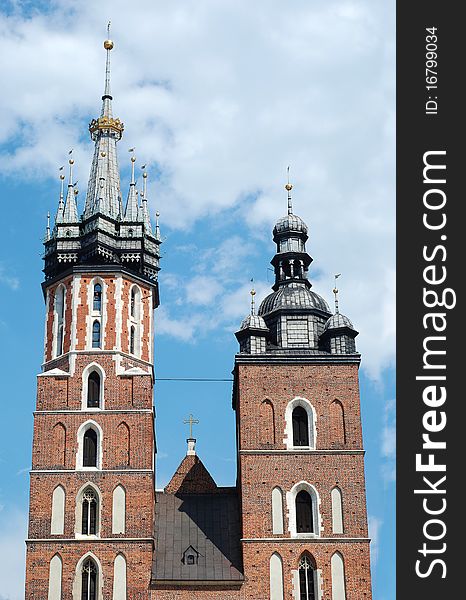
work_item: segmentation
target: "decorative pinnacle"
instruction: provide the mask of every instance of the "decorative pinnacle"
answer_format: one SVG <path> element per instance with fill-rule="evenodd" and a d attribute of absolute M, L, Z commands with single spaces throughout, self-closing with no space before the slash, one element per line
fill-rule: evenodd
<path fill-rule="evenodd" d="M 333 290 L 333 292 L 335 296 L 335 314 L 337 314 L 339 313 L 339 309 L 338 296 L 339 291 L 337 287 L 337 280 L 341 275 L 341 273 L 337 274 L 335 274 L 335 286 Z"/>
<path fill-rule="evenodd" d="M 50 240 L 50 213 L 48 210 L 47 215 L 47 219 L 46 234 L 45 239 L 46 241 Z"/>
<path fill-rule="evenodd" d="M 290 166 L 288 166 L 287 169 L 287 183 L 285 186 L 286 191 L 287 189 L 288 195 L 288 213 L 289 215 L 293 214 L 292 210 L 291 191 L 293 189 L 293 185 L 290 183 L 289 176 Z"/>
<path fill-rule="evenodd" d="M 131 181 L 130 185 L 135 185 L 135 181 L 134 177 L 135 171 L 135 165 L 136 159 L 134 155 L 132 155 L 131 158 Z M 131 153 L 133 153 L 135 149 L 136 148 L 130 148 L 128 151 Z"/>
<path fill-rule="evenodd" d="M 104 47 L 107 52 L 106 65 L 106 72 L 105 87 L 103 99 L 107 98 L 112 99 L 110 88 L 110 51 L 113 49 L 114 45 L 113 41 L 110 38 L 110 29 L 111 23 L 109 20 L 107 27 L 107 38 L 104 42 Z"/>

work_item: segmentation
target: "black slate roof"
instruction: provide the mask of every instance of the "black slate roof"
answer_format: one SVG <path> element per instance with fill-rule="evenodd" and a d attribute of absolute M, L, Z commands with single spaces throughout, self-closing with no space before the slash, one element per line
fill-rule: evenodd
<path fill-rule="evenodd" d="M 241 583 L 243 579 L 240 537 L 241 538 L 238 499 L 235 488 L 225 488 L 209 494 L 171 494 L 163 492 L 156 492 L 155 541 L 155 550 L 152 571 L 152 583 L 168 585 L 171 581 L 196 583 L 207 582 Z M 193 554 L 193 549 L 195 556 L 194 564 L 187 564 L 186 554 Z"/>

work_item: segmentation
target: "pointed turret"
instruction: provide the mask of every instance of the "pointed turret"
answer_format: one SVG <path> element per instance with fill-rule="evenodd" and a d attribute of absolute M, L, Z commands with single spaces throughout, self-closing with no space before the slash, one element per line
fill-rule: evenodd
<path fill-rule="evenodd" d="M 147 197 L 147 178 L 148 176 L 146 170 L 143 173 L 143 190 L 141 193 L 142 200 L 140 209 L 141 213 L 140 219 L 144 224 L 145 233 L 149 235 L 153 235 L 150 217 L 148 208 Z M 159 237 L 155 239 L 160 239 L 160 231 L 159 233 Z"/>
<path fill-rule="evenodd" d="M 125 212 L 123 220 L 127 222 L 136 222 L 141 219 L 139 219 L 139 210 L 137 194 L 135 181 L 134 174 L 134 170 L 136 158 L 133 155 L 131 158 L 131 179 L 129 191 L 126 206 Z"/>
<path fill-rule="evenodd" d="M 64 182 L 65 176 L 62 174 L 60 174 L 60 193 L 58 207 L 55 219 L 55 224 L 61 223 L 63 222 L 64 208 Z"/>
<path fill-rule="evenodd" d="M 78 217 L 74 186 L 72 180 L 72 172 L 74 161 L 75 160 L 71 159 L 69 161 L 70 170 L 69 168 L 69 178 L 68 187 L 65 205 L 63 215 L 63 223 L 78 223 Z"/>

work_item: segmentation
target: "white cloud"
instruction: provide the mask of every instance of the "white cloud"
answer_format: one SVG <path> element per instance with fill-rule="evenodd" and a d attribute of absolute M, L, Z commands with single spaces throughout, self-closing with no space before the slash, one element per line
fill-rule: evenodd
<path fill-rule="evenodd" d="M 371 555 L 371 561 L 372 569 L 374 569 L 376 565 L 378 560 L 380 531 L 383 524 L 383 520 L 373 515 L 368 515 L 368 526 L 369 536 L 371 539 L 370 549 Z"/>
<path fill-rule="evenodd" d="M 157 207 L 173 238 L 179 228 L 195 230 L 196 221 L 210 215 L 223 216 L 249 243 L 237 248 L 251 254 L 259 238 L 269 233 L 274 220 L 285 211 L 283 185 L 287 163 L 292 165 L 294 208 L 310 225 L 309 249 L 318 270 L 310 271 L 318 291 L 328 298 L 331 294 L 333 273 L 341 271 L 341 307 L 361 332 L 357 344 L 363 355 L 363 367 L 373 378 L 394 361 L 394 96 L 394 2 L 323 0 L 312 2 L 298 0 L 290 7 L 277 0 L 250 2 L 238 0 L 165 3 L 141 0 L 134 6 L 122 0 L 103 0 L 99 3 L 58 0 L 45 16 L 38 13 L 29 18 L 0 16 L 0 54 L 11 58 L 0 65 L 0 77 L 9 84 L 0 97 L 0 172 L 42 179 L 56 175 L 70 147 L 74 147 L 76 174 L 83 197 L 93 149 L 87 137 L 87 121 L 98 113 L 104 66 L 101 34 L 110 13 L 113 21 L 112 81 L 115 114 L 125 120 L 126 128 L 120 149 L 136 146 L 138 158 L 151 164 L 159 179 L 150 183 L 151 212 Z M 196 325 L 180 326 L 176 306 L 170 306 L 170 321 L 165 312 L 161 330 L 185 340 Z M 235 261 L 244 266 L 244 260 L 230 249 L 217 253 L 217 273 L 235 271 Z M 191 300 L 200 306 L 207 298 L 191 295 Z M 127 169 L 127 152 L 120 152 L 121 165 Z"/>
<path fill-rule="evenodd" d="M 18 289 L 20 283 L 18 278 L 8 273 L 7 269 L 0 263 L 0 282 L 8 287 L 14 291 Z"/>

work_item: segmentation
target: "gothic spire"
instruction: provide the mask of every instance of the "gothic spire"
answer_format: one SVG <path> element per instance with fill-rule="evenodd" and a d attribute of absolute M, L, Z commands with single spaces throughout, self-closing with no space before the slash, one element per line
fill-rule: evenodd
<path fill-rule="evenodd" d="M 152 235 L 152 229 L 150 217 L 148 208 L 147 195 L 147 180 L 148 174 L 144 169 L 143 176 L 143 189 L 141 193 L 142 200 L 141 209 L 142 215 L 140 219 L 144 224 L 145 228 L 145 232 Z M 141 168 L 145 169 L 145 165 Z"/>
<path fill-rule="evenodd" d="M 64 222 L 63 221 L 64 207 L 64 181 L 65 177 L 62 172 L 60 175 L 60 193 L 58 207 L 57 212 L 55 218 L 55 224 Z M 61 170 L 64 168 L 62 167 L 59 169 Z"/>
<path fill-rule="evenodd" d="M 77 204 L 76 206 L 75 192 L 73 183 L 72 178 L 72 173 L 74 161 L 73 159 L 69 159 L 69 178 L 68 187 L 65 205 L 63 213 L 63 223 L 77 223 L 78 221 Z"/>
<path fill-rule="evenodd" d="M 122 206 L 116 143 L 121 139 L 124 128 L 123 124 L 118 118 L 114 118 L 112 112 L 112 100 L 110 84 L 110 53 L 114 46 L 113 40 L 108 39 L 103 43 L 106 51 L 106 64 L 104 93 L 102 97 L 102 108 L 100 117 L 92 120 L 89 126 L 91 137 L 95 144 L 95 149 L 91 169 L 83 217 L 86 219 L 97 212 L 115 219 L 121 218 Z"/>

